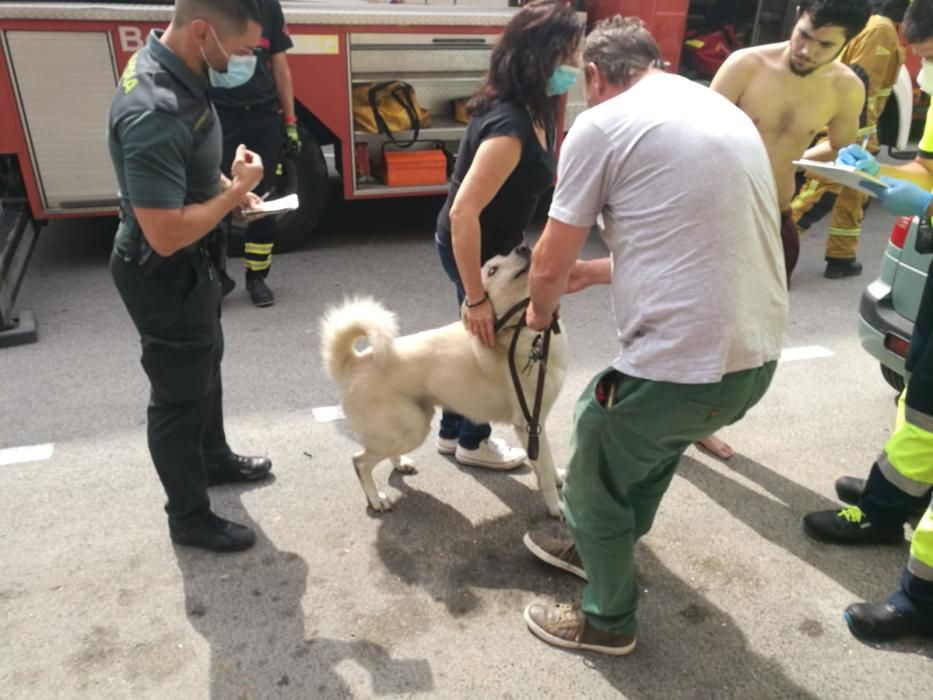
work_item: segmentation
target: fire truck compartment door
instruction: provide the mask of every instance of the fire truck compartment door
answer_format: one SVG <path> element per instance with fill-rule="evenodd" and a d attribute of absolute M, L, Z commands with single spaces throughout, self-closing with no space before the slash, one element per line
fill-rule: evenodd
<path fill-rule="evenodd" d="M 106 32 L 6 31 L 3 35 L 3 45 L 15 90 L 20 119 L 23 125 L 44 206 L 49 212 L 76 211 L 98 209 L 116 204 L 117 185 L 106 143 L 106 128 L 109 109 L 118 79 L 110 38 Z"/>

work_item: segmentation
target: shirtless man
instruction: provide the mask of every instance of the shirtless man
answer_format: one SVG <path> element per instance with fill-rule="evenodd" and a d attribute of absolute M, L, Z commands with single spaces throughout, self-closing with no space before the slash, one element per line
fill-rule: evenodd
<path fill-rule="evenodd" d="M 856 141 L 865 95 L 863 83 L 848 67 L 836 61 L 848 41 L 863 29 L 870 15 L 870 0 L 799 0 L 797 20 L 789 42 L 752 47 L 735 52 L 717 72 L 711 87 L 739 106 L 756 124 L 767 149 L 776 181 L 783 220 L 782 233 L 788 282 L 799 255 L 799 238 L 789 212 L 795 192 L 795 161 L 802 157 L 826 161 L 834 160 L 837 150 Z M 826 129 L 828 142 L 807 150 L 816 135 Z"/>
<path fill-rule="evenodd" d="M 754 121 L 763 139 L 776 181 L 782 218 L 781 232 L 788 285 L 799 254 L 799 237 L 789 209 L 796 189 L 794 161 L 803 157 L 830 162 L 838 150 L 856 141 L 865 95 L 864 84 L 848 67 L 836 61 L 848 41 L 862 30 L 870 17 L 870 0 L 799 0 L 797 20 L 789 41 L 739 50 L 730 56 L 714 77 L 711 87 L 733 102 Z M 733 448 L 714 435 L 700 442 L 700 447 L 726 460 L 734 454 Z M 816 134 L 826 129 L 829 140 L 807 150 Z"/>

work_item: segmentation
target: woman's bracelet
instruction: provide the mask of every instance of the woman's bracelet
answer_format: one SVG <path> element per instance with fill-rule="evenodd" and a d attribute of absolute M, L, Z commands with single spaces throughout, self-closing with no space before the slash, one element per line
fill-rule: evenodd
<path fill-rule="evenodd" d="M 474 303 L 470 303 L 468 299 L 464 302 L 467 308 L 474 308 L 479 306 L 486 302 L 489 298 L 488 292 L 484 292 L 483 298 Z"/>

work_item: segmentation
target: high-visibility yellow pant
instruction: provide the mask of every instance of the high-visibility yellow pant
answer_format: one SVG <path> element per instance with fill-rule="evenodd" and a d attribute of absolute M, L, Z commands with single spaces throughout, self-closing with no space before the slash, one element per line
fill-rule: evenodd
<path fill-rule="evenodd" d="M 867 201 L 868 196 L 851 189 L 821 178 L 810 175 L 793 201 L 791 206 L 794 222 L 798 223 L 803 215 L 810 211 L 826 194 L 836 194 L 836 199 L 833 208 L 825 254 L 826 259 L 854 260 L 857 253 L 862 222 L 864 217 L 864 206 Z M 803 233 L 798 226 L 798 233 Z"/>
<path fill-rule="evenodd" d="M 929 493 L 933 480 L 933 416 L 906 404 L 906 389 L 900 398 L 895 432 L 886 444 L 884 452 L 876 462 L 884 478 L 903 492 L 913 496 L 921 497 Z M 928 508 L 913 535 L 910 556 L 907 568 L 910 573 L 921 579 L 933 582 L 933 508 Z"/>

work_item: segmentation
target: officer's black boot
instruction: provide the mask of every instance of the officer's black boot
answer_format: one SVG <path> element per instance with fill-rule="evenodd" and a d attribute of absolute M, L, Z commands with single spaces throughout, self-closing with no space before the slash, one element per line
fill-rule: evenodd
<path fill-rule="evenodd" d="M 205 457 L 208 486 L 212 486 L 227 483 L 258 481 L 270 473 L 272 466 L 271 460 L 265 457 L 255 457 L 238 455 L 232 452 L 218 457 Z"/>
<path fill-rule="evenodd" d="M 169 527 L 171 539 L 177 544 L 194 547 L 220 553 L 241 551 L 250 548 L 255 544 L 256 538 L 254 531 L 250 528 L 222 518 L 210 512 L 202 518 L 190 521 L 174 522 L 170 520 Z"/>

